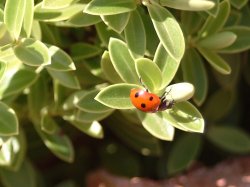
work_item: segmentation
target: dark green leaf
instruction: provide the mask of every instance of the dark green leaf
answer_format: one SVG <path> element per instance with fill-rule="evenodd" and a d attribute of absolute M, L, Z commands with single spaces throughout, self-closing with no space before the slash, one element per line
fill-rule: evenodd
<path fill-rule="evenodd" d="M 132 53 L 135 57 L 143 57 L 146 49 L 146 35 L 145 30 L 142 19 L 140 15 L 137 11 L 132 11 L 127 25 L 125 28 L 124 32 L 128 47 Z"/>
<path fill-rule="evenodd" d="M 201 146 L 201 137 L 193 134 L 187 134 L 182 136 L 174 142 L 173 148 L 170 151 L 170 152 L 167 163 L 167 169 L 169 174 L 176 174 L 174 173 L 184 170 L 182 169 L 187 169 L 192 163 L 192 162 L 196 160 L 200 150 Z"/>
<path fill-rule="evenodd" d="M 188 49 L 185 54 L 183 59 L 183 63 L 181 65 L 182 70 L 183 74 L 184 80 L 193 84 L 196 89 L 195 88 L 194 98 L 193 98 L 196 104 L 200 106 L 204 101 L 207 95 L 208 87 L 208 82 L 207 73 L 205 67 L 201 58 L 197 52 L 193 49 Z"/>
<path fill-rule="evenodd" d="M 245 132 L 239 129 L 240 128 L 236 128 L 225 126 L 212 126 L 214 127 L 210 127 L 207 134 L 208 139 L 216 145 L 222 148 L 231 152 L 238 153 L 249 153 L 250 151 L 250 139 L 249 135 Z"/>

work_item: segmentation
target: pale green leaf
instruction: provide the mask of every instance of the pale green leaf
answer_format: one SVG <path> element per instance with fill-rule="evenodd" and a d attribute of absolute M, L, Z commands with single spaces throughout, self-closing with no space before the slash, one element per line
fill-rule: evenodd
<path fill-rule="evenodd" d="M 76 68 L 73 61 L 72 60 L 70 56 L 61 49 L 55 46 L 51 45 L 48 46 L 48 47 L 50 58 L 51 56 L 51 64 L 46 66 L 47 68 L 59 71 L 68 71 L 75 70 Z"/>
<path fill-rule="evenodd" d="M 233 32 L 226 31 L 222 32 L 216 33 L 207 37 L 206 37 L 200 41 L 196 44 L 204 48 L 211 50 L 217 50 L 225 48 L 231 45 L 237 40 L 237 35 Z"/>
<path fill-rule="evenodd" d="M 113 29 L 115 31 L 119 33 L 121 33 L 123 31 L 127 24 L 130 18 L 130 13 L 128 12 L 125 13 L 113 15 L 107 15 L 102 17 L 102 18 L 106 25 Z"/>
<path fill-rule="evenodd" d="M 114 0 L 105 0 L 105 3 L 103 3 L 103 0 L 93 0 L 85 7 L 84 12 L 95 15 L 110 15 L 123 13 L 132 11 L 132 10 L 136 9 L 136 2 L 133 0 L 118 0 L 120 1 Z"/>
<path fill-rule="evenodd" d="M 84 27 L 93 25 L 98 23 L 101 22 L 101 18 L 98 16 L 89 14 L 82 12 L 80 12 L 76 14 L 69 19 L 65 22 L 62 25 L 60 22 L 56 22 L 56 25 L 61 26 L 79 27 Z"/>
<path fill-rule="evenodd" d="M 138 83 L 139 81 L 139 77 L 138 79 L 136 71 L 135 67 L 135 63 L 134 60 L 129 51 L 129 49 L 127 45 L 122 41 L 118 39 L 112 38 L 111 39 L 109 45 L 109 51 L 111 60 L 115 69 L 120 76 L 125 82 L 132 83 Z"/>
<path fill-rule="evenodd" d="M 75 115 L 75 119 L 77 122 L 88 123 L 92 123 L 94 121 L 99 121 L 109 116 L 113 111 L 114 110 L 110 110 L 105 112 L 95 113 L 91 113 L 79 110 L 78 110 Z"/>
<path fill-rule="evenodd" d="M 92 137 L 101 139 L 102 137 L 103 139 L 104 134 L 103 129 L 100 123 L 96 121 L 94 121 L 91 123 L 85 123 L 74 121 L 69 121 L 72 125 L 81 131 Z"/>
<path fill-rule="evenodd" d="M 5 87 L 0 88 L 0 94 L 2 98 L 21 92 L 26 88 L 27 88 L 33 84 L 36 80 L 38 76 L 37 74 L 32 71 L 24 69 L 20 69 L 14 74 L 12 76 L 5 86 Z M 4 79 L 3 80 L 4 82 Z"/>
<path fill-rule="evenodd" d="M 122 84 L 115 84 L 107 87 L 103 89 L 99 92 L 95 98 L 97 101 L 111 108 L 120 109 L 130 109 L 134 108 L 134 107 L 130 100 L 130 93 L 131 89 L 136 88 L 141 88 L 137 85 L 133 84 L 120 83 Z"/>
<path fill-rule="evenodd" d="M 83 10 L 85 5 L 83 4 L 73 4 L 69 6 L 62 8 L 57 9 L 53 9 L 42 7 L 42 3 L 40 3 L 35 6 L 34 19 L 41 21 L 52 22 L 56 22 L 66 20 L 72 17 Z"/>
<path fill-rule="evenodd" d="M 151 134 L 156 137 L 163 140 L 172 141 L 174 136 L 174 128 L 168 121 L 163 118 L 162 113 L 146 113 L 138 111 L 137 110 L 138 115 L 142 122 L 143 127 Z"/>
<path fill-rule="evenodd" d="M 91 91 L 87 91 L 81 96 L 76 104 L 76 108 L 77 107 L 81 110 L 86 112 L 95 113 L 101 113 L 111 111 L 112 109 L 102 104 L 94 99 L 96 95 L 97 95 L 100 90 L 95 90 L 97 89 Z"/>
<path fill-rule="evenodd" d="M 18 45 L 14 47 L 14 52 L 17 58 L 24 63 L 31 66 L 36 66 L 47 65 L 51 63 L 51 59 L 49 55 L 49 51 L 45 44 L 44 45 L 41 41 L 30 38 L 26 38 L 28 39 L 23 39 Z"/>
<path fill-rule="evenodd" d="M 152 60 L 145 58 L 141 58 L 137 59 L 135 64 L 136 66 L 136 70 L 138 74 L 138 75 L 142 80 L 143 84 L 152 92 L 154 93 L 160 89 L 162 82 L 162 75 L 161 71 L 158 67 Z"/>
<path fill-rule="evenodd" d="M 18 39 L 21 31 L 24 15 L 25 14 L 26 0 L 7 0 L 5 4 L 4 15 L 4 22 L 6 25 L 6 26 L 10 33 L 12 33 L 15 39 Z"/>
<path fill-rule="evenodd" d="M 70 48 L 71 55 L 74 60 L 82 60 L 88 58 L 90 58 L 96 56 L 101 53 L 102 50 L 97 46 L 96 45 L 92 45 L 87 43 L 74 43 Z"/>
<path fill-rule="evenodd" d="M 109 80 L 110 82 L 115 83 L 119 83 L 123 82 L 123 81 L 119 75 L 118 74 L 113 65 L 111 61 L 110 56 L 108 51 L 105 51 L 102 56 L 101 59 L 101 68 L 104 74 L 105 78 Z"/>
<path fill-rule="evenodd" d="M 6 62 L 0 60 L 0 80 L 1 80 L 5 72 L 7 67 Z"/>
<path fill-rule="evenodd" d="M 24 37 L 29 38 L 31 33 L 33 21 L 34 11 L 34 0 L 24 0 L 26 1 L 26 5 L 25 10 L 23 23 L 22 28 L 21 35 Z"/>
<path fill-rule="evenodd" d="M 244 7 L 248 2 L 248 0 L 230 0 L 230 2 L 235 8 L 240 9 Z"/>
<path fill-rule="evenodd" d="M 60 0 L 43 0 L 42 3 L 42 7 L 50 9 L 58 9 L 67 7 L 77 1 L 75 0 L 62 0 L 64 1 Z"/>
<path fill-rule="evenodd" d="M 1 115 L 0 122 L 0 135 L 3 136 L 8 136 L 18 134 L 18 130 L 19 126 L 18 120 L 16 114 L 14 110 L 2 102 L 0 102 L 0 111 Z"/>
<path fill-rule="evenodd" d="M 171 125 L 181 130 L 185 131 L 202 133 L 204 131 L 205 123 L 203 118 L 199 111 L 190 103 L 186 101 L 178 103 L 176 103 L 173 108 L 174 109 L 167 110 L 164 112 L 162 112 L 164 119 Z"/>
<path fill-rule="evenodd" d="M 168 54 L 163 45 L 160 43 L 157 48 L 153 61 L 157 64 L 160 69 L 162 73 L 162 86 L 160 87 L 164 88 L 172 81 L 178 69 L 180 62 L 175 60 L 169 55 Z"/>
<path fill-rule="evenodd" d="M 76 76 L 73 72 L 63 71 L 56 71 L 51 69 L 47 69 L 49 73 L 52 77 L 52 78 L 56 80 L 62 85 L 69 88 L 76 89 L 80 89 L 80 84 L 77 77 Z"/>
<path fill-rule="evenodd" d="M 76 105 L 80 99 L 86 92 L 86 90 L 80 90 L 82 91 L 77 91 L 73 93 L 68 97 L 67 98 L 63 104 L 63 106 L 62 106 L 64 110 L 72 110 L 76 108 Z"/>
<path fill-rule="evenodd" d="M 183 34 L 181 29 L 178 23 L 170 12 L 166 9 L 158 5 L 154 4 L 148 4 L 147 7 L 155 29 L 160 40 L 164 47 L 172 58 L 179 62 L 184 54 L 185 46 L 185 42 Z"/>

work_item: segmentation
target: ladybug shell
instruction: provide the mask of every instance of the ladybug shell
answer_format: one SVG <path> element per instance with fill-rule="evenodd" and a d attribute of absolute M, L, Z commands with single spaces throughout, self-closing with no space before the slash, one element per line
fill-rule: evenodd
<path fill-rule="evenodd" d="M 144 112 L 157 112 L 160 104 L 161 102 L 160 98 L 157 95 L 153 94 L 141 89 L 132 89 L 130 93 L 130 98 L 133 105 L 138 109 Z"/>

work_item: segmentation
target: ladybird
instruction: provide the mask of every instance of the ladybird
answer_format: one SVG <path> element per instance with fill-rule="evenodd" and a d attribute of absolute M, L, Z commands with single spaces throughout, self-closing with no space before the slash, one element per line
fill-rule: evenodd
<path fill-rule="evenodd" d="M 156 94 L 150 93 L 149 94 L 148 90 L 139 89 L 133 88 L 135 89 L 131 89 L 130 95 L 130 99 L 133 105 L 138 109 L 144 112 L 152 112 L 152 113 L 160 111 L 164 111 L 164 110 L 172 108 L 174 104 L 174 100 L 168 101 L 165 97 L 165 92 L 162 97 L 157 96 Z"/>

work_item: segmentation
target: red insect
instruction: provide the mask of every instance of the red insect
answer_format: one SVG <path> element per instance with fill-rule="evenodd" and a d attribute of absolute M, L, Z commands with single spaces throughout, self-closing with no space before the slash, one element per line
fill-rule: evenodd
<path fill-rule="evenodd" d="M 156 94 L 150 93 L 149 93 L 147 89 L 143 90 L 144 89 L 137 89 L 135 88 L 131 90 L 130 95 L 130 99 L 133 105 L 138 109 L 144 112 L 153 112 L 164 111 L 164 110 L 172 108 L 174 104 L 174 100 L 172 100 L 168 101 L 165 97 L 166 93 L 165 93 L 160 97 L 159 98 Z"/>

